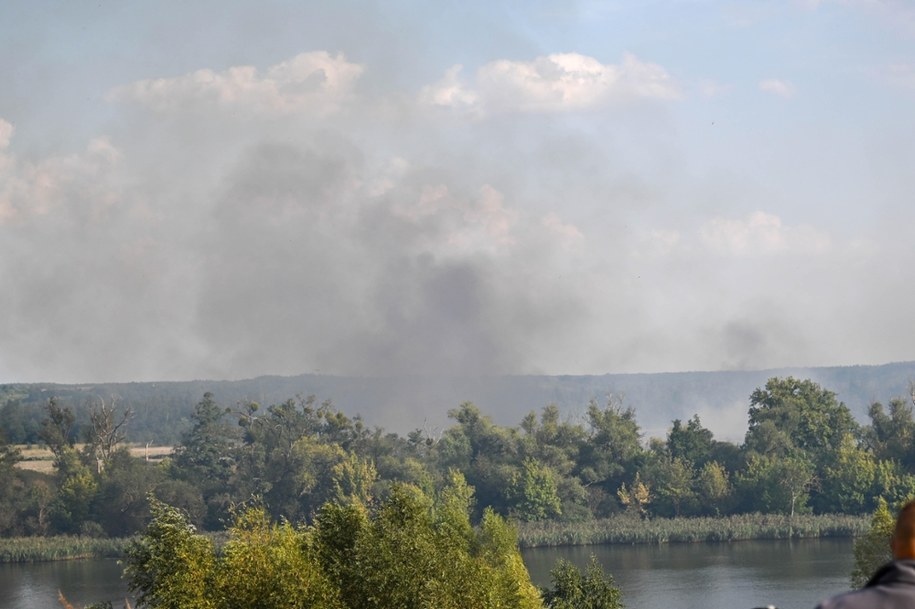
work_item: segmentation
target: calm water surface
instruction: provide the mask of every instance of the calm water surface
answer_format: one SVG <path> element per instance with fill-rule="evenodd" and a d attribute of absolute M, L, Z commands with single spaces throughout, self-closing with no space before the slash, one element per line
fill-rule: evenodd
<path fill-rule="evenodd" d="M 58 599 L 58 591 L 62 591 L 68 601 L 77 607 L 110 600 L 116 609 L 122 609 L 127 590 L 126 583 L 121 579 L 122 567 L 115 560 L 74 560 L 27 564 L 0 564 L 0 609 L 61 609 Z"/>
<path fill-rule="evenodd" d="M 737 542 L 726 544 L 675 544 L 664 546 L 599 546 L 524 550 L 523 556 L 536 585 L 549 584 L 549 572 L 556 560 L 563 558 L 583 567 L 588 564 L 592 552 L 621 588 L 625 605 L 631 609 L 749 609 L 773 604 L 780 609 L 811 609 L 823 598 L 848 589 L 850 572 L 853 565 L 852 539 L 823 539 L 815 540 Z"/>
<path fill-rule="evenodd" d="M 548 548 L 524 550 L 523 557 L 536 585 L 549 585 L 549 570 L 560 557 L 584 567 L 593 553 L 622 589 L 624 604 L 630 609 L 746 609 L 771 604 L 783 609 L 812 609 L 819 599 L 848 588 L 848 575 L 852 567 L 852 540 L 819 540 L 740 542 L 728 544 L 697 544 L 658 546 L 592 546 L 572 548 Z M 18 565 L 0 565 L 0 609 L 59 609 L 57 594 L 59 589 L 77 606 L 110 600 L 115 608 L 122 608 L 127 586 L 121 578 L 121 567 L 114 560 L 87 560 Z"/>

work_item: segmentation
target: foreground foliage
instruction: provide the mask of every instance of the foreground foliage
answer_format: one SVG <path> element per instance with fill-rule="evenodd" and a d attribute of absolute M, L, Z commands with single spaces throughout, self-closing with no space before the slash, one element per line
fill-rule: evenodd
<path fill-rule="evenodd" d="M 892 556 L 890 543 L 895 525 L 895 520 L 886 501 L 880 499 L 878 506 L 873 514 L 868 528 L 865 533 L 856 540 L 854 546 L 854 566 L 851 576 L 851 588 L 861 588 L 879 567 L 891 560 Z"/>
<path fill-rule="evenodd" d="M 261 504 L 238 511 L 222 553 L 195 528 L 183 510 L 152 500 L 152 523 L 127 552 L 126 578 L 140 605 L 154 609 L 307 609 L 311 608 L 344 609 L 461 609 L 465 608 L 536 609 L 544 607 L 540 592 L 533 586 L 519 553 L 513 528 L 501 517 L 488 509 L 477 527 L 471 525 L 472 490 L 459 474 L 453 474 L 448 485 L 434 497 L 411 485 L 396 485 L 371 509 L 359 501 L 325 503 L 311 528 L 274 522 Z M 617 609 L 619 593 L 610 579 L 592 568 L 583 576 L 572 566 L 562 564 L 555 578 L 557 588 L 547 592 L 548 607 Z"/>
<path fill-rule="evenodd" d="M 615 586 L 612 576 L 606 574 L 593 555 L 591 561 L 584 574 L 568 561 L 560 560 L 551 573 L 553 589 L 545 592 L 545 604 L 551 609 L 622 609 L 623 605 L 619 588 Z"/>

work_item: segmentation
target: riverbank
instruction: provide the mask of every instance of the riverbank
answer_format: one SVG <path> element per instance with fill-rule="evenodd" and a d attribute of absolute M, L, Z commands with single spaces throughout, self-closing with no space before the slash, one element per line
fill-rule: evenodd
<path fill-rule="evenodd" d="M 133 538 L 97 538 L 81 536 L 50 536 L 48 537 L 21 537 L 0 539 L 0 563 L 13 563 L 40 562 L 95 558 L 119 558 L 124 556 L 127 546 Z"/>
<path fill-rule="evenodd" d="M 716 518 L 683 518 L 642 520 L 624 515 L 586 522 L 568 523 L 551 521 L 518 523 L 519 544 L 522 548 L 622 544 L 626 545 L 784 539 L 793 538 L 854 537 L 863 533 L 870 524 L 869 516 L 825 515 L 797 515 L 792 518 L 783 515 L 746 514 Z M 25 537 L 0 539 L 0 563 L 21 563 L 69 560 L 91 558 L 122 558 L 133 538 L 96 538 L 81 536 L 52 536 L 48 537 Z"/>
<path fill-rule="evenodd" d="M 624 544 L 654 544 L 788 539 L 793 538 L 854 537 L 865 533 L 870 523 L 870 517 L 835 514 L 819 515 L 801 515 L 744 514 L 724 517 L 670 518 L 641 519 L 626 515 L 584 522 L 568 523 L 553 521 L 518 523 L 519 545 L 526 548 L 557 546 Z"/>

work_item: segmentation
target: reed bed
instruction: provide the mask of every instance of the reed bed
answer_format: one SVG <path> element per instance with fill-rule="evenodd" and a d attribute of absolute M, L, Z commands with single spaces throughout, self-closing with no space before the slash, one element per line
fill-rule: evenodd
<path fill-rule="evenodd" d="M 29 537 L 0 538 L 0 564 L 7 563 L 41 562 L 95 558 L 124 558 L 127 548 L 139 537 L 115 538 L 97 538 L 82 536 L 59 535 L 44 537 L 39 536 Z M 222 549 L 228 539 L 227 532 L 207 532 L 202 534 L 213 542 L 218 551 Z"/>
<path fill-rule="evenodd" d="M 745 540 L 832 537 L 853 537 L 865 533 L 870 523 L 869 516 L 829 515 L 797 515 L 792 518 L 781 515 L 759 514 L 745 514 L 726 517 L 638 519 L 625 514 L 603 519 L 572 523 L 552 521 L 518 523 L 519 544 L 524 547 L 618 544 L 652 544 L 731 541 Z M 133 538 L 96 538 L 81 536 L 0 538 L 0 563 L 38 562 L 90 558 L 122 558 Z M 209 534 L 218 548 L 225 544 L 225 533 Z"/>
<path fill-rule="evenodd" d="M 0 563 L 39 562 L 91 558 L 118 558 L 123 556 L 131 538 L 96 538 L 80 536 L 63 536 L 0 538 Z"/>
<path fill-rule="evenodd" d="M 853 537 L 865 533 L 871 521 L 868 516 L 834 515 L 801 515 L 789 516 L 753 513 L 724 517 L 668 518 L 640 519 L 627 515 L 576 523 L 549 521 L 522 523 L 518 524 L 519 544 L 524 547 L 612 544 L 654 544 L 733 541 L 744 540 L 833 537 Z"/>

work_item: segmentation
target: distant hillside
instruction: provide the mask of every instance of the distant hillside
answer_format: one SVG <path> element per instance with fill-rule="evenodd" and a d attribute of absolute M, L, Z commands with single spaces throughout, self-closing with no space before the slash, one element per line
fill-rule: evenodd
<path fill-rule="evenodd" d="M 206 381 L 71 385 L 45 383 L 0 385 L 0 425 L 11 439 L 35 442 L 44 404 L 52 394 L 77 412 L 79 420 L 85 420 L 88 404 L 99 397 L 133 407 L 136 416 L 131 422 L 130 441 L 175 441 L 187 425 L 187 416 L 204 392 L 211 391 L 221 403 L 230 407 L 253 400 L 267 406 L 300 395 L 332 400 L 336 407 L 351 416 L 361 414 L 368 424 L 401 433 L 420 427 L 432 431 L 448 426 L 447 411 L 466 401 L 472 401 L 501 425 L 517 425 L 526 413 L 555 402 L 568 417 L 582 417 L 590 399 L 605 404 L 611 394 L 635 410 L 645 435 L 662 437 L 674 418 L 686 419 L 697 413 L 718 438 L 741 442 L 746 426 L 749 394 L 772 376 L 792 376 L 811 379 L 838 394 L 860 421 L 865 422 L 869 403 L 909 395 L 908 384 L 915 379 L 915 361 L 874 366 L 775 369 L 771 370 L 640 374 L 611 374 L 595 376 L 512 376 L 463 378 L 376 378 L 305 375 L 290 377 L 267 376 L 237 381 Z"/>

